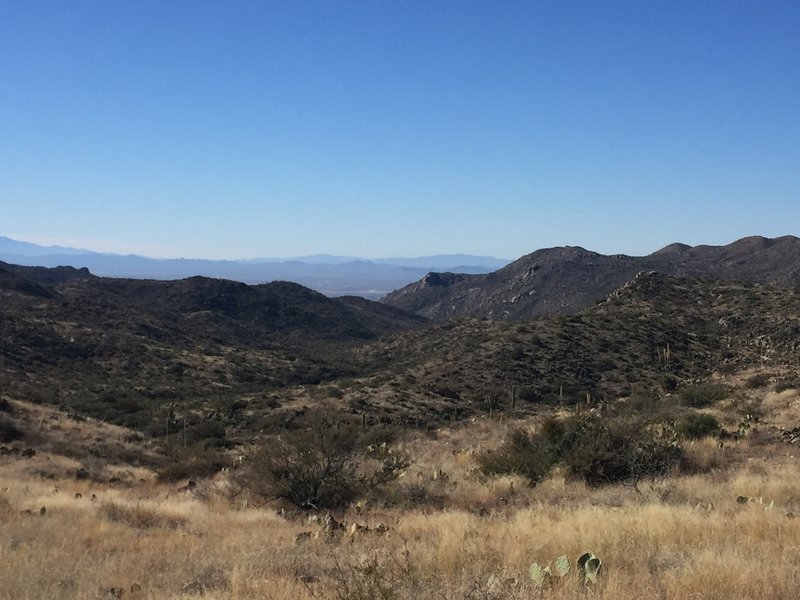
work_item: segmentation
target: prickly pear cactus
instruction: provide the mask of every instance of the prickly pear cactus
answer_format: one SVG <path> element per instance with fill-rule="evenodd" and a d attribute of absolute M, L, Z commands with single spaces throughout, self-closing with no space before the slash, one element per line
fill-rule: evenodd
<path fill-rule="evenodd" d="M 602 563 L 600 559 L 595 556 L 587 561 L 586 566 L 586 570 L 585 574 L 586 580 L 594 584 L 597 583 L 599 577 L 601 573 Z"/>
<path fill-rule="evenodd" d="M 548 566 L 543 567 L 537 563 L 532 563 L 529 568 L 529 576 L 533 583 L 538 587 L 542 588 L 546 587 L 550 584 L 552 577 L 552 573 L 550 567 Z"/>
<path fill-rule="evenodd" d="M 602 563 L 600 559 L 590 552 L 586 552 L 580 556 L 576 562 L 577 569 L 579 574 L 586 583 L 596 583 L 601 573 Z"/>
<path fill-rule="evenodd" d="M 562 578 L 566 576 L 570 572 L 571 566 L 569 557 L 565 555 L 560 555 L 555 561 L 555 569 L 558 576 Z"/>

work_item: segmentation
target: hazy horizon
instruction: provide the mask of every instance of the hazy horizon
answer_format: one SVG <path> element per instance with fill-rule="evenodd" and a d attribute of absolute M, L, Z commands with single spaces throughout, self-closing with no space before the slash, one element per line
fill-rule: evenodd
<path fill-rule="evenodd" d="M 314 2 L 297 4 L 173 2 L 47 4 L 35 1 L 0 5 L 0 221 L 14 239 L 156 258 L 188 257 L 209 259 L 286 258 L 322 254 L 369 258 L 427 256 L 459 253 L 512 259 L 543 247 L 576 245 L 607 254 L 645 255 L 673 242 L 721 245 L 752 234 L 778 238 L 800 222 L 800 61 L 800 4 L 759 2 L 555 4 L 461 2 L 348 5 Z"/>
<path fill-rule="evenodd" d="M 121 256 L 136 256 L 158 260 L 209 260 L 232 261 L 249 261 L 266 260 L 287 261 L 312 258 L 319 259 L 329 257 L 334 259 L 373 260 L 415 260 L 440 257 L 458 257 L 488 259 L 509 262 L 512 258 L 491 256 L 460 252 L 455 252 L 431 255 L 363 256 L 355 256 L 332 254 L 323 251 L 305 255 L 279 256 L 242 256 L 230 258 L 217 258 L 206 256 L 157 256 L 141 253 L 134 250 L 129 252 L 110 250 L 105 246 L 92 248 L 81 244 L 81 239 L 41 236 L 28 236 L 11 233 L 7 234 L 0 233 L 0 238 L 5 238 L 17 242 L 35 245 L 45 249 L 52 248 L 56 250 L 83 251 L 94 253 Z M 136 248 L 135 244 L 129 248 Z"/>

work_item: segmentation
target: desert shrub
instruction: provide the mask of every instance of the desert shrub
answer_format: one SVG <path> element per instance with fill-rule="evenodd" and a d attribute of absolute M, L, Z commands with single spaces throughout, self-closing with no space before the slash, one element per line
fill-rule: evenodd
<path fill-rule="evenodd" d="M 11 442 L 20 439 L 24 436 L 24 432 L 17 428 L 10 420 L 3 416 L 0 416 L 0 442 L 5 443 Z"/>
<path fill-rule="evenodd" d="M 668 374 L 663 374 L 660 379 L 661 386 L 664 391 L 668 393 L 671 393 L 677 390 L 678 386 L 678 379 L 674 375 Z"/>
<path fill-rule="evenodd" d="M 654 391 L 634 386 L 628 398 L 623 401 L 613 403 L 610 407 L 610 411 L 615 417 L 629 419 L 640 420 L 642 415 L 648 415 L 649 420 L 656 420 L 660 421 L 671 420 L 678 409 L 676 399 L 672 396 L 661 396 Z"/>
<path fill-rule="evenodd" d="M 513 347 L 511 351 L 510 356 L 511 360 L 516 361 L 520 361 L 525 359 L 527 355 L 523 347 L 517 345 L 517 346 Z"/>
<path fill-rule="evenodd" d="M 685 416 L 678 424 L 677 431 L 680 436 L 688 440 L 695 440 L 719 433 L 720 429 L 719 421 L 712 415 L 693 413 Z"/>
<path fill-rule="evenodd" d="M 229 446 L 224 425 L 218 421 L 208 420 L 204 420 L 187 426 L 187 440 L 189 444 L 201 444 L 206 448 L 224 448 Z"/>
<path fill-rule="evenodd" d="M 350 505 L 358 491 L 353 447 L 344 440 L 327 435 L 323 432 L 299 431 L 293 434 L 277 438 L 255 455 L 249 463 L 247 487 L 257 496 L 265 500 L 284 499 L 301 508 L 308 509 L 337 508 Z"/>
<path fill-rule="evenodd" d="M 158 477 L 161 481 L 170 482 L 211 476 L 217 473 L 229 463 L 221 452 L 214 448 L 206 448 L 201 444 L 187 448 L 175 447 L 165 449 L 165 460 L 158 470 Z"/>
<path fill-rule="evenodd" d="M 749 389 L 756 389 L 765 387 L 769 384 L 770 378 L 770 374 L 764 373 L 759 373 L 761 374 L 756 374 L 748 378 L 745 383 L 745 387 Z"/>
<path fill-rule="evenodd" d="M 542 394 L 536 386 L 528 385 L 526 386 L 522 386 L 518 389 L 517 394 L 518 399 L 524 402 L 533 403 L 540 402 L 542 399 Z"/>
<path fill-rule="evenodd" d="M 720 425 L 717 419 L 713 415 L 692 413 L 687 415 L 678 423 L 677 430 L 678 434 L 687 439 L 698 439 L 718 433 L 720 430 Z"/>
<path fill-rule="evenodd" d="M 336 426 L 322 419 L 305 428 L 276 437 L 254 454 L 236 476 L 237 482 L 254 496 L 263 501 L 282 499 L 304 509 L 345 508 L 360 494 L 368 493 L 395 480 L 411 463 L 405 453 L 394 450 L 384 441 L 376 443 L 382 436 L 376 433 L 363 435 L 355 426 Z M 394 432 L 387 430 L 382 433 L 391 438 Z"/>
<path fill-rule="evenodd" d="M 563 461 L 569 475 L 583 480 L 590 486 L 618 483 L 636 483 L 640 480 L 665 476 L 681 462 L 682 450 L 659 432 L 641 420 L 605 420 L 596 416 L 577 420 L 563 441 Z"/>
<path fill-rule="evenodd" d="M 479 454 L 477 459 L 480 471 L 486 475 L 516 474 L 526 478 L 533 484 L 538 483 L 544 479 L 558 460 L 557 450 L 546 436 L 536 436 L 523 429 L 515 429 L 498 449 Z"/>
<path fill-rule="evenodd" d="M 681 390 L 679 394 L 681 403 L 687 406 L 695 408 L 702 408 L 728 397 L 730 391 L 727 385 L 711 383 L 702 383 L 686 387 Z"/>
<path fill-rule="evenodd" d="M 9 413 L 13 412 L 13 407 L 9 401 L 6 398 L 0 397 L 0 412 L 5 413 Z"/>
<path fill-rule="evenodd" d="M 641 420 L 604 418 L 596 416 L 574 416 L 563 420 L 549 419 L 538 432 L 532 433 L 516 429 L 497 450 L 478 455 L 479 467 L 484 474 L 516 474 L 528 479 L 532 485 L 545 478 L 555 465 L 562 464 L 568 476 L 581 479 L 591 486 L 615 483 L 635 483 L 642 479 L 664 476 L 681 462 L 682 450 L 656 428 Z"/>
<path fill-rule="evenodd" d="M 332 572 L 334 600 L 396 600 L 413 597 L 418 594 L 421 586 L 420 575 L 417 567 L 411 563 L 410 554 L 407 550 L 397 555 L 387 552 L 377 552 L 359 561 L 344 562 L 339 556 L 334 557 L 335 567 Z"/>
<path fill-rule="evenodd" d="M 775 392 L 779 393 L 791 389 L 800 389 L 800 378 L 793 378 L 791 379 L 785 379 L 778 382 L 775 386 Z"/>

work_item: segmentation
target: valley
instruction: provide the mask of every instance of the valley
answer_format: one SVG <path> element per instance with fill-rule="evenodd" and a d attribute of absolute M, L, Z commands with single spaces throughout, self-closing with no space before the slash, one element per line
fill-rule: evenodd
<path fill-rule="evenodd" d="M 673 246 L 643 259 L 607 257 L 572 248 L 541 250 L 487 276 L 434 274 L 378 303 L 360 297 L 328 297 L 288 281 L 257 285 L 200 277 L 169 281 L 101 278 L 84 269 L 0 266 L 0 507 L 3 598 L 404 598 L 491 599 L 602 597 L 794 598 L 797 528 L 791 524 L 800 507 L 795 447 L 800 426 L 800 306 L 794 238 L 748 238 L 723 248 Z M 603 561 L 600 579 L 589 581 L 574 561 L 588 549 Z M 568 556 L 569 573 L 553 574 L 560 555 Z"/>

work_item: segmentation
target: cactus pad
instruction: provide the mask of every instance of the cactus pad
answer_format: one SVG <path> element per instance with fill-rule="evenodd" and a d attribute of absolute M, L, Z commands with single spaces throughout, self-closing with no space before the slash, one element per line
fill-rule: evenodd
<path fill-rule="evenodd" d="M 601 572 L 602 564 L 601 560 L 592 553 L 590 552 L 586 552 L 577 559 L 576 564 L 578 572 L 586 583 L 596 583 Z"/>
<path fill-rule="evenodd" d="M 549 566 L 543 567 L 537 563 L 532 563 L 529 568 L 529 574 L 532 581 L 537 587 L 543 588 L 550 584 L 552 573 Z"/>
<path fill-rule="evenodd" d="M 565 555 L 560 555 L 555 561 L 555 570 L 559 577 L 565 577 L 570 571 L 571 566 L 569 557 Z"/>

